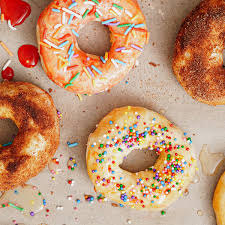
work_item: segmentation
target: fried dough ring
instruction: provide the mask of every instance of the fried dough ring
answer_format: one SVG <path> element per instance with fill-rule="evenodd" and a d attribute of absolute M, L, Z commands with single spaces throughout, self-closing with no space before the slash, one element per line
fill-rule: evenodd
<path fill-rule="evenodd" d="M 223 51 L 225 43 L 225 0 L 204 0 L 196 7 L 184 21 L 176 40 L 174 57 L 173 62 L 173 68 L 175 75 L 180 83 L 189 95 L 193 97 L 195 100 L 212 105 L 220 105 L 225 104 L 225 69 L 223 66 Z"/>
<path fill-rule="evenodd" d="M 0 191 L 12 189 L 23 184 L 31 178 L 35 176 L 43 169 L 54 154 L 59 144 L 59 123 L 57 115 L 57 112 L 52 99 L 48 93 L 41 89 L 29 83 L 21 82 L 6 82 L 0 83 L 0 119 L 10 119 L 15 122 L 19 130 L 11 146 L 0 148 Z"/>
<path fill-rule="evenodd" d="M 196 162 L 193 148 L 191 144 L 191 139 L 185 136 L 183 132 L 164 117 L 159 114 L 144 108 L 138 107 L 122 107 L 114 110 L 101 120 L 96 129 L 89 137 L 87 148 L 87 170 L 91 180 L 93 183 L 97 192 L 99 192 L 104 196 L 123 205 L 138 209 L 159 210 L 163 209 L 171 204 L 179 198 L 184 190 L 190 183 L 195 173 Z M 120 165 L 125 157 L 134 149 L 147 149 L 156 151 L 159 156 L 154 166 L 144 171 L 133 173 L 121 169 Z"/>

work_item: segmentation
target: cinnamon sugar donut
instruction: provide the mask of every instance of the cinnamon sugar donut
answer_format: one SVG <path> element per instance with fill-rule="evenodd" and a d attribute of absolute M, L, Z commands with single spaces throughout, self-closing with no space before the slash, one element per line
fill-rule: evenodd
<path fill-rule="evenodd" d="M 12 145 L 6 147 L 0 148 L 0 191 L 9 190 L 22 185 L 31 178 L 35 176 L 43 169 L 54 154 L 59 144 L 59 124 L 56 109 L 52 99 L 49 94 L 37 87 L 29 83 L 21 82 L 10 82 L 6 81 L 0 84 L 0 118 L 3 119 L 8 118 L 15 122 L 19 130 L 19 131 L 12 144 Z"/>
<path fill-rule="evenodd" d="M 183 132 L 164 117 L 157 113 L 141 107 L 129 107 L 117 108 L 107 115 L 98 125 L 96 130 L 89 137 L 87 148 L 87 170 L 97 192 L 99 192 L 104 196 L 123 205 L 138 209 L 159 210 L 167 207 L 179 198 L 192 179 L 195 173 L 196 162 L 193 148 L 191 144 L 191 138 L 187 137 Z M 158 156 L 159 156 L 154 166 L 137 173 L 131 173 L 120 168 L 124 158 L 135 149 L 147 149 L 155 151 Z"/>
<path fill-rule="evenodd" d="M 216 105 L 225 104 L 225 68 L 223 68 L 223 57 L 222 53 L 224 48 L 225 40 L 225 0 L 203 0 L 191 13 L 184 21 L 178 34 L 175 46 L 175 52 L 173 62 L 173 70 L 178 80 L 187 92 L 191 96 L 198 101 L 212 105 Z"/>
<path fill-rule="evenodd" d="M 217 225 L 225 225 L 225 172 L 221 177 L 218 183 L 214 194 L 213 203 L 213 207 L 216 214 L 217 220 Z"/>
<path fill-rule="evenodd" d="M 105 1 L 95 0 L 88 1 L 78 0 L 73 2 L 70 0 L 59 1 L 55 0 L 41 13 L 37 27 L 37 34 L 42 64 L 45 71 L 49 78 L 58 85 L 68 91 L 80 94 L 92 94 L 101 92 L 110 89 L 124 78 L 135 63 L 137 58 L 141 53 L 148 40 L 148 34 L 145 19 L 138 5 L 137 1 L 133 0 L 125 0 L 121 1 L 115 0 L 103 0 Z M 111 33 L 111 50 L 101 57 L 83 52 L 79 47 L 77 41 L 79 34 L 79 30 L 91 21 L 100 21 L 103 25 L 107 25 Z"/>

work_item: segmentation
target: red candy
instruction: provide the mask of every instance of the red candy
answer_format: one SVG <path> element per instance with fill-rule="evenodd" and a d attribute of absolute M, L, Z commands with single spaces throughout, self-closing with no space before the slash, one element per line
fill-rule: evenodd
<path fill-rule="evenodd" d="M 31 8 L 29 4 L 21 0 L 0 0 L 0 5 L 2 12 L 2 14 L 4 14 L 5 19 L 11 21 L 12 26 L 16 26 L 22 24 L 25 20 L 30 14 L 31 12 Z"/>
<path fill-rule="evenodd" d="M 39 60 L 39 55 L 38 50 L 35 46 L 31 45 L 24 45 L 20 47 L 18 51 L 18 57 L 20 62 L 23 66 L 28 68 L 32 68 L 36 66 Z"/>
<path fill-rule="evenodd" d="M 13 79 L 14 75 L 14 70 L 10 67 L 8 67 L 3 71 L 2 71 L 1 75 L 2 73 L 2 78 L 6 80 L 11 81 Z"/>

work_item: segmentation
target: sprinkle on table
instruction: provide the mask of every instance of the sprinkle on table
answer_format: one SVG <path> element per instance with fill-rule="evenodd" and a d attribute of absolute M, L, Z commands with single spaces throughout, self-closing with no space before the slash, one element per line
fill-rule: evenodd
<path fill-rule="evenodd" d="M 129 54 L 136 50 L 143 51 L 142 46 L 138 46 L 135 40 L 138 40 L 138 33 L 148 32 L 145 29 L 146 25 L 143 18 L 138 14 L 133 15 L 132 11 L 127 10 L 123 5 L 123 3 L 114 2 L 111 6 L 110 11 L 112 13 L 112 17 L 105 17 L 103 11 L 99 6 L 104 3 L 102 1 L 96 0 L 83 1 L 83 3 L 79 3 L 74 0 L 66 7 L 61 7 L 56 4 L 52 4 L 51 13 L 57 15 L 61 21 L 53 27 L 54 29 L 51 37 L 46 38 L 46 34 L 39 43 L 41 47 L 45 48 L 50 51 L 54 51 L 54 53 L 58 59 L 58 65 L 57 63 L 58 70 L 63 73 L 68 73 L 68 78 L 70 72 L 74 76 L 65 84 L 64 88 L 75 89 L 73 82 L 80 76 L 84 76 L 85 73 L 91 81 L 93 88 L 96 88 L 98 80 L 107 80 L 107 78 L 103 77 L 103 73 L 101 69 L 107 62 L 109 58 L 109 54 L 107 51 L 104 58 L 103 56 L 98 57 L 101 66 L 92 59 L 87 61 L 86 65 L 82 68 L 74 62 L 79 55 L 75 46 L 73 39 L 79 36 L 78 30 L 75 30 L 74 26 L 75 20 L 84 19 L 90 16 L 94 16 L 100 20 L 103 25 L 115 27 L 115 35 L 116 37 L 125 39 L 124 46 L 116 46 L 115 52 L 118 54 L 123 54 L 121 57 L 114 57 L 111 61 L 117 70 L 122 66 L 126 66 L 128 63 L 124 55 L 125 54 Z M 78 4 L 83 4 L 87 7 L 81 13 L 79 10 Z M 12 54 L 8 48 L 1 41 L 0 43 L 3 47 L 11 56 Z M 60 37 L 60 34 L 64 32 L 67 28 L 71 29 L 64 36 Z M 130 43 L 130 34 L 133 34 L 133 39 L 134 43 Z M 78 94 L 79 99 L 82 101 L 82 96 Z"/>
<path fill-rule="evenodd" d="M 70 185 L 73 186 L 75 183 L 76 182 L 72 179 L 70 179 L 66 182 Z"/>
<path fill-rule="evenodd" d="M 83 99 L 81 94 L 77 94 L 78 97 L 80 101 L 83 101 Z"/>
<path fill-rule="evenodd" d="M 91 195 L 84 195 L 85 200 L 90 203 L 93 203 L 94 201 L 94 197 Z"/>
<path fill-rule="evenodd" d="M 0 41 L 0 44 L 4 49 L 10 56 L 13 56 L 13 54 L 9 49 L 4 42 Z"/>
<path fill-rule="evenodd" d="M 69 170 L 74 171 L 77 166 L 77 164 L 75 158 L 71 157 L 70 157 L 67 163 L 67 166 Z"/>
<path fill-rule="evenodd" d="M 3 67 L 2 71 L 3 69 L 3 71 L 11 64 L 11 60 L 10 59 L 8 60 L 7 61 Z"/>
<path fill-rule="evenodd" d="M 14 204 L 9 202 L 8 205 L 22 212 L 23 210 L 24 212 L 24 208 L 19 207 Z"/>
<path fill-rule="evenodd" d="M 8 20 L 8 27 L 12 30 L 14 31 L 18 29 L 13 26 L 12 25 L 10 20 Z"/>
<path fill-rule="evenodd" d="M 76 147 L 78 146 L 78 143 L 76 142 L 73 143 L 67 142 L 67 144 L 69 148 Z"/>

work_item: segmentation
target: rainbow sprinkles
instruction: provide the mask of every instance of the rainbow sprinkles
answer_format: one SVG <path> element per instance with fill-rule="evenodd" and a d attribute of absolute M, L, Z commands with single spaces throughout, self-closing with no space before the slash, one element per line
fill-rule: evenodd
<path fill-rule="evenodd" d="M 96 0 L 86 1 L 79 0 L 75 1 L 68 0 L 62 1 L 55 0 L 47 7 L 40 17 L 38 24 L 40 52 L 44 70 L 45 68 L 47 74 L 55 83 L 69 91 L 79 94 L 91 94 L 100 92 L 108 89 L 117 84 L 128 72 L 133 66 L 137 58 L 143 50 L 144 45 L 148 42 L 149 36 L 144 17 L 137 4 L 130 0 L 122 1 L 115 0 L 101 1 Z M 98 21 L 109 28 L 111 35 L 111 49 L 102 56 L 87 54 L 79 49 L 77 42 L 79 35 L 79 29 L 90 21 Z"/>
<path fill-rule="evenodd" d="M 97 192 L 108 198 L 121 204 L 130 206 L 138 209 L 161 210 L 168 206 L 174 201 L 178 199 L 193 178 L 196 168 L 196 160 L 193 152 L 192 139 L 159 114 L 140 107 L 132 107 L 128 106 L 114 110 L 103 119 L 99 124 L 95 132 L 90 135 L 87 148 L 87 164 L 88 172 Z M 150 167 L 144 171 L 133 173 L 128 172 L 120 168 L 124 158 L 135 149 L 141 150 L 147 148 L 151 151 L 155 151 L 159 157 L 154 166 Z"/>

